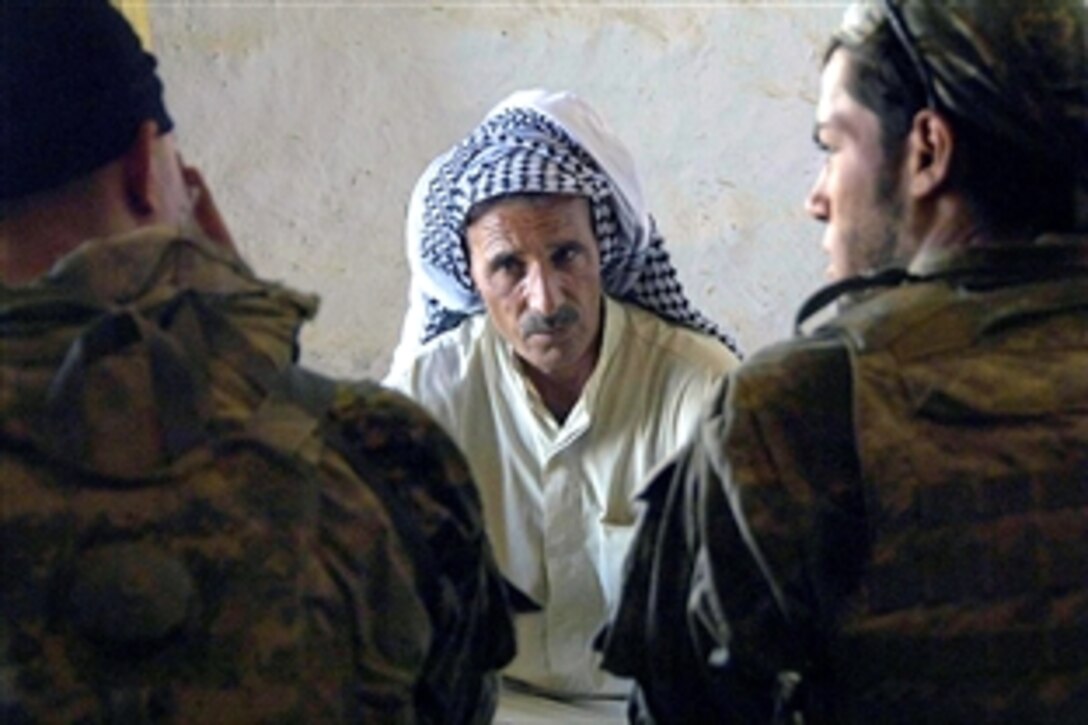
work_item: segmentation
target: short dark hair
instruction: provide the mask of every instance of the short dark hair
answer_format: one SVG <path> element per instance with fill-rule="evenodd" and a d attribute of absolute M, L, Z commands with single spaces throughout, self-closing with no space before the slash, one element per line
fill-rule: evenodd
<path fill-rule="evenodd" d="M 979 221 L 995 232 L 1020 232 L 1067 231 L 1075 228 L 1076 166 L 1074 161 L 1062 163 L 1023 148 L 982 128 L 971 120 L 938 107 L 938 112 L 951 123 L 956 141 L 956 150 L 953 162 L 953 182 L 966 197 Z M 907 52 L 886 20 L 882 20 L 863 40 L 855 42 L 835 36 L 824 54 L 825 65 L 836 51 L 843 50 L 849 57 L 845 80 L 846 91 L 857 101 L 875 114 L 880 124 L 881 144 L 887 163 L 894 164 L 901 160 L 905 149 L 904 143 L 917 113 L 926 107 L 925 87 Z"/>
<path fill-rule="evenodd" d="M 156 71 L 157 60 L 143 49 L 140 39 L 120 11 L 107 0 L 2 0 L 0 8 L 0 200 L 16 200 L 53 189 L 84 176 L 118 158 L 131 146 L 143 121 L 155 120 L 161 133 L 168 133 L 174 125 L 165 107 L 162 82 Z"/>
<path fill-rule="evenodd" d="M 828 63 L 835 52 L 841 49 L 847 53 L 850 59 L 846 69 L 845 86 L 851 97 L 874 113 L 880 122 L 880 138 L 882 150 L 889 161 L 899 161 L 904 150 L 903 143 L 909 133 L 914 116 L 925 107 L 926 99 L 923 83 L 914 70 L 910 59 L 893 32 L 889 23 L 882 21 L 864 41 L 851 43 L 837 36 L 833 38 L 824 54 L 824 66 Z"/>

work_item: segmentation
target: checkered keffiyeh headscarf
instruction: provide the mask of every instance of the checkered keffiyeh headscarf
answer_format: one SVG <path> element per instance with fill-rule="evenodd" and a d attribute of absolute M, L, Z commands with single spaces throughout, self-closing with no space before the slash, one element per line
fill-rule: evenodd
<path fill-rule="evenodd" d="M 407 217 L 407 250 L 412 273 L 410 308 L 400 344 L 417 347 L 485 309 L 470 276 L 465 240 L 465 220 L 472 205 L 503 195 L 523 193 L 569 194 L 586 197 L 590 201 L 594 229 L 600 250 L 602 285 L 607 294 L 642 307 L 664 319 L 715 336 L 737 353 L 735 340 L 693 307 L 685 295 L 652 218 L 643 208 L 641 189 L 630 154 L 592 109 L 574 94 L 522 90 L 499 104 L 469 137 L 431 163 L 416 185 Z"/>

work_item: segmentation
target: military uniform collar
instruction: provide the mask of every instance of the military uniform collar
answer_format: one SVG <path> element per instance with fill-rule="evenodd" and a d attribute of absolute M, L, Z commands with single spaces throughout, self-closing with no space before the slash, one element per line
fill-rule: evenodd
<path fill-rule="evenodd" d="M 258 279 L 241 259 L 231 251 L 208 242 L 183 236 L 174 227 L 161 226 L 142 229 L 114 237 L 88 240 L 57 262 L 47 275 L 23 289 L 28 292 L 36 288 L 41 291 L 60 289 L 86 293 L 96 299 L 107 299 L 121 303 L 140 298 L 156 287 L 192 289 L 202 293 L 219 294 L 254 292 L 268 288 L 268 284 Z M 313 312 L 317 301 L 292 292 L 297 304 Z"/>
<path fill-rule="evenodd" d="M 890 267 L 877 272 L 844 279 L 819 289 L 805 301 L 795 317 L 794 330 L 796 335 L 804 335 L 805 322 L 832 303 L 844 300 L 854 304 L 884 290 L 903 284 L 954 279 L 967 284 L 1003 284 L 1088 275 L 1088 233 L 1046 234 L 1024 244 L 978 246 L 926 251 L 917 255 L 908 268 Z"/>
<path fill-rule="evenodd" d="M 1033 275 L 1044 274 L 1048 271 L 1069 272 L 1077 268 L 1088 268 L 1088 235 L 1078 234 L 1047 234 L 1023 244 L 976 246 L 922 252 L 913 260 L 908 269 L 909 274 L 914 277 L 927 278 L 964 274 L 968 275 L 977 270 L 981 274 L 1006 272 L 1015 275 L 1019 272 Z"/>

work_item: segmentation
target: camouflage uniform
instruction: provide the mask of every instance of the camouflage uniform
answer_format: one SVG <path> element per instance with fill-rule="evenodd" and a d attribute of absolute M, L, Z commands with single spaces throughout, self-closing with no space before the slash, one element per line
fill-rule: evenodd
<path fill-rule="evenodd" d="M 815 333 L 763 350 L 722 385 L 697 438 L 657 474 L 645 494 L 646 508 L 629 561 L 621 603 L 603 640 L 606 669 L 637 678 L 642 722 L 767 722 L 787 701 L 804 708 L 812 721 L 875 723 L 916 722 L 1085 723 L 1088 714 L 1088 237 L 1029 246 L 973 250 L 917 262 L 908 281 L 857 303 Z"/>
<path fill-rule="evenodd" d="M 219 248 L 153 229 L 124 238 L 85 243 L 33 286 L 0 290 L 0 578 L 0 719 L 7 723 L 42 721 L 311 722 L 488 722 L 495 708 L 495 671 L 512 657 L 512 623 L 482 526 L 478 497 L 463 459 L 445 435 L 407 399 L 372 384 L 334 384 L 293 366 L 297 328 L 314 313 L 317 301 L 256 279 L 240 260 Z"/>

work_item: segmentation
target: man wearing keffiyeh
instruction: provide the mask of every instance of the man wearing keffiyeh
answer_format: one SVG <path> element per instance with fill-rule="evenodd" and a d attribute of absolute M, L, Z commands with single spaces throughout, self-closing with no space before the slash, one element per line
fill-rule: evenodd
<path fill-rule="evenodd" d="M 407 250 L 412 272 L 410 307 L 388 382 L 416 399 L 442 422 L 465 451 L 482 491 L 487 525 L 503 571 L 524 611 L 518 618 L 518 657 L 506 673 L 510 679 L 556 694 L 575 696 L 623 693 L 626 688 L 599 670 L 590 643 L 614 600 L 620 567 L 634 523 L 634 500 L 641 479 L 688 436 L 711 385 L 735 364 L 734 341 L 687 301 L 653 221 L 644 208 L 641 188 L 628 152 L 590 106 L 573 94 L 523 90 L 502 101 L 466 139 L 431 163 L 415 188 L 407 220 Z"/>
<path fill-rule="evenodd" d="M 750 358 L 715 394 L 693 441 L 650 481 L 619 604 L 602 642 L 606 669 L 637 679 L 636 722 L 1088 723 L 1088 245 L 1088 18 L 1083 0 L 884 0 L 853 6 L 825 56 L 814 138 L 827 157 L 805 206 L 822 224 L 834 284 L 814 295 L 798 315 L 798 336 Z M 808 315 L 839 298 L 839 315 L 808 335 L 802 326 Z"/>

